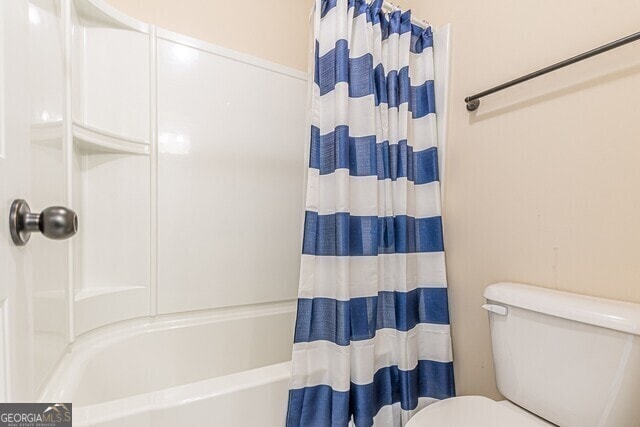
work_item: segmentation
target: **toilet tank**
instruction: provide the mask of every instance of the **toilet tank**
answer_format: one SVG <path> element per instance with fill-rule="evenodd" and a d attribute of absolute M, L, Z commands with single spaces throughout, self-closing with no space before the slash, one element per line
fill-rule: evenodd
<path fill-rule="evenodd" d="M 535 414 L 562 427 L 627 427 L 640 426 L 640 304 L 636 304 L 591 297 L 515 283 L 497 283 L 487 287 L 484 294 L 487 302 L 483 307 L 489 311 L 493 355 L 498 389 L 509 400 Z"/>

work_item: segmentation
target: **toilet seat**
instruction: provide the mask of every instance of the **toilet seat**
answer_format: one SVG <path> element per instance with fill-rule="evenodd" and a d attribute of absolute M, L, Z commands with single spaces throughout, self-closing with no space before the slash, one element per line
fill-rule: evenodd
<path fill-rule="evenodd" d="M 515 427 L 549 427 L 553 425 L 508 402 L 498 402 L 482 396 L 465 396 L 447 399 L 437 402 L 420 411 L 407 423 L 406 427 Z"/>

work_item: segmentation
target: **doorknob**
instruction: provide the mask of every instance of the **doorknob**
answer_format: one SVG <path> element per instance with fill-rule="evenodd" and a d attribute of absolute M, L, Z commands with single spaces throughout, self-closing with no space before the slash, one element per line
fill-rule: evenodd
<path fill-rule="evenodd" d="M 31 233 L 36 232 L 40 232 L 45 236 L 51 239 L 60 240 L 68 238 L 76 234 L 78 227 L 78 218 L 74 211 L 64 207 L 56 206 L 49 207 L 45 209 L 40 213 L 32 213 L 27 202 L 21 199 L 15 199 L 11 205 L 9 218 L 10 222 L 10 234 L 15 245 L 20 246 L 24 245 L 29 241 Z"/>

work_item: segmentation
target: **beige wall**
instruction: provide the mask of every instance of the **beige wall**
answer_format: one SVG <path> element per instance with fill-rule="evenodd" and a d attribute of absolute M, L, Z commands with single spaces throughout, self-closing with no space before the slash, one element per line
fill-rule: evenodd
<path fill-rule="evenodd" d="M 498 396 L 494 383 L 487 315 L 481 309 L 483 288 L 492 282 L 510 280 L 600 296 L 640 302 L 640 42 L 484 99 L 478 113 L 468 114 L 462 101 L 466 96 L 545 65 L 639 30 L 640 0 L 605 1 L 557 0 L 516 1 L 486 0 L 400 0 L 401 5 L 413 8 L 416 15 L 435 24 L 453 24 L 453 67 L 445 203 L 445 230 L 458 393 Z M 228 3 L 215 1 L 127 0 L 108 0 L 131 15 L 183 33 L 301 69 L 306 69 L 308 0 L 234 2 L 235 18 Z"/>
<path fill-rule="evenodd" d="M 487 316 L 481 309 L 483 287 L 493 282 L 509 280 L 593 295 L 640 302 L 640 42 L 619 49 L 484 99 L 477 113 L 469 115 L 463 102 L 464 97 L 580 52 L 640 30 L 640 0 L 605 1 L 557 0 L 515 1 L 489 0 L 407 0 L 400 2 L 434 24 L 453 23 L 453 65 L 444 219 L 458 393 L 463 394 L 479 393 L 496 397 Z"/>
<path fill-rule="evenodd" d="M 209 0 L 105 0 L 110 4 L 129 15 L 142 21 L 154 24 L 173 31 L 301 70 L 307 70 L 307 59 L 310 0 L 255 0 L 233 1 Z"/>

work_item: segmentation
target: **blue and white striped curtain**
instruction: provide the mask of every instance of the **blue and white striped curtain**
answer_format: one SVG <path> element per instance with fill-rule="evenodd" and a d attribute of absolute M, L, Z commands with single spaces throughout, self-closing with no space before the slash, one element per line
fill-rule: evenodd
<path fill-rule="evenodd" d="M 435 109 L 432 31 L 411 24 L 411 11 L 383 14 L 381 0 L 369 4 L 361 0 L 316 0 L 315 39 L 315 80 L 311 106 L 311 137 L 303 247 L 293 354 L 293 373 L 287 418 L 288 427 L 345 426 L 352 422 L 357 426 L 403 426 L 416 411 L 437 400 L 454 396 L 454 387 L 442 227 Z"/>

